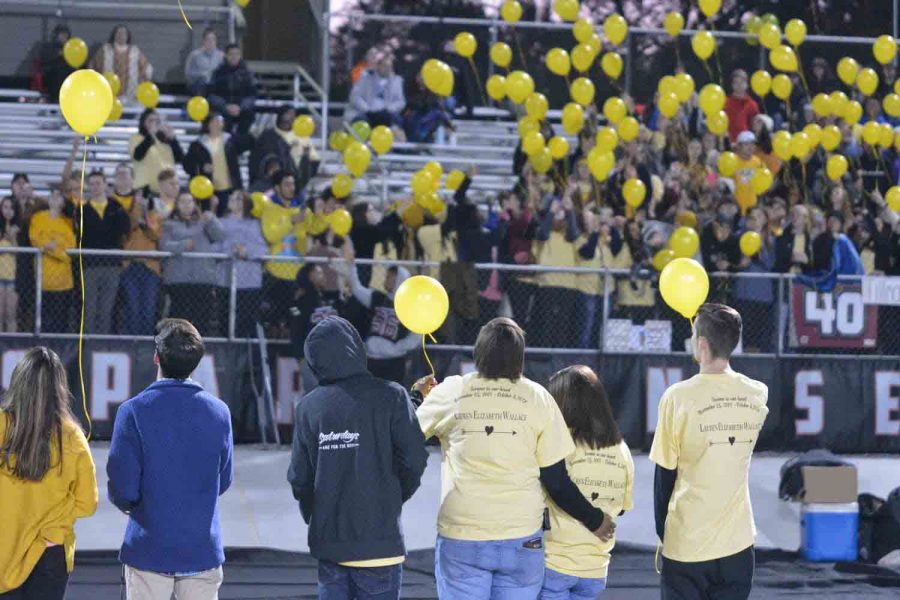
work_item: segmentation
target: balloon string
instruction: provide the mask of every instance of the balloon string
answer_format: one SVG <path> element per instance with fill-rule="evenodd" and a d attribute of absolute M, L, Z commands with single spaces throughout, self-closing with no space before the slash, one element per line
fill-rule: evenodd
<path fill-rule="evenodd" d="M 655 555 L 654 560 L 654 566 L 657 574 L 661 574 L 661 569 L 659 565 L 659 561 L 661 546 L 661 542 L 658 541 L 656 547 Z"/>
<path fill-rule="evenodd" d="M 431 361 L 428 355 L 426 347 L 426 337 L 424 334 L 422 337 L 422 347 L 424 356 L 427 363 L 432 373 L 432 377 L 436 377 L 435 370 Z M 429 333 L 429 337 L 434 341 L 434 339 Z"/>
<path fill-rule="evenodd" d="M 714 80 L 713 74 L 708 62 L 708 60 L 704 59 L 702 61 L 710 82 L 713 82 Z"/>
<path fill-rule="evenodd" d="M 809 89 L 805 76 L 802 62 L 801 57 L 799 51 L 799 46 L 795 46 L 794 49 L 797 59 L 797 71 L 798 73 L 805 92 L 810 101 L 812 100 L 812 96 Z"/>
<path fill-rule="evenodd" d="M 190 30 L 192 30 L 192 26 L 187 17 L 184 10 L 182 5 L 181 0 L 178 0 L 178 3 L 180 11 L 184 21 Z"/>
<path fill-rule="evenodd" d="M 721 84 L 723 76 L 721 64 L 718 49 L 718 44 L 714 36 L 714 53 L 715 57 L 718 76 L 717 83 Z M 713 33 L 716 33 L 716 29 L 714 25 L 710 19 L 710 27 Z"/>
<path fill-rule="evenodd" d="M 512 33 L 513 37 L 519 56 L 523 69 L 527 72 L 528 69 L 526 60 L 519 41 L 515 27 L 512 27 Z"/>
<path fill-rule="evenodd" d="M 81 252 L 84 234 L 84 188 L 87 146 L 89 138 L 85 135 L 83 151 L 79 200 L 79 225 L 78 248 L 79 272 L 81 292 L 81 307 L 78 344 L 78 359 L 79 381 L 84 414 L 88 424 L 87 440 L 91 440 L 92 430 L 92 421 L 87 406 L 83 362 L 83 350 L 85 319 L 85 289 L 83 257 Z"/>
<path fill-rule="evenodd" d="M 487 106 L 488 104 L 478 71 L 473 58 L 469 55 L 468 60 L 473 73 L 476 80 L 476 84 L 481 96 L 483 106 Z"/>

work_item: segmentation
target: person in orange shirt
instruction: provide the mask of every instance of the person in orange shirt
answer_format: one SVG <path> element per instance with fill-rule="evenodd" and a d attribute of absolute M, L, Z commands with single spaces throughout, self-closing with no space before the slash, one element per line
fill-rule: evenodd
<path fill-rule="evenodd" d="M 0 407 L 0 512 L 3 516 L 0 540 L 0 596 L 24 600 L 59 600 L 64 599 L 68 577 L 74 568 L 75 520 L 93 515 L 99 500 L 94 465 L 86 439 L 78 423 L 69 410 L 69 393 L 65 368 L 57 354 L 44 347 L 34 347 L 27 351 L 16 367 Z"/>
<path fill-rule="evenodd" d="M 738 166 L 734 174 L 735 188 L 734 195 L 743 215 L 746 215 L 747 211 L 755 206 L 757 202 L 757 196 L 751 185 L 751 180 L 754 172 L 764 164 L 756 154 L 756 136 L 750 131 L 743 131 L 738 135 L 736 148 L 738 157 Z"/>

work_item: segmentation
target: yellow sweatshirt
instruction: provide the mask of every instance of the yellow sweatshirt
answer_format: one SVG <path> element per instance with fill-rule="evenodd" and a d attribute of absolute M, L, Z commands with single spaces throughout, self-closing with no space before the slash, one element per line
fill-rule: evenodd
<path fill-rule="evenodd" d="M 254 202 L 252 215 L 260 220 L 263 235 L 269 246 L 269 254 L 273 256 L 282 256 L 301 257 L 305 255 L 307 250 L 307 230 L 313 220 L 311 215 L 307 214 L 303 221 L 295 225 L 292 221 L 293 217 L 300 212 L 301 208 L 289 208 L 273 202 L 266 198 L 259 202 Z M 266 262 L 266 269 L 271 275 L 279 279 L 293 281 L 301 267 L 303 263 L 298 262 Z"/>
<path fill-rule="evenodd" d="M 550 267 L 575 267 L 577 252 L 575 244 L 566 240 L 564 232 L 552 231 L 548 240 L 541 244 L 538 254 L 538 263 L 543 266 Z M 578 290 L 575 273 L 551 272 L 540 275 L 540 287 L 552 287 L 573 289 Z"/>
<path fill-rule="evenodd" d="M 74 286 L 73 275 L 71 265 L 72 257 L 65 252 L 76 247 L 76 241 L 72 222 L 69 218 L 62 216 L 53 218 L 48 210 L 42 210 L 33 215 L 29 228 L 29 238 L 33 247 L 42 249 L 47 243 L 55 242 L 55 248 L 50 251 L 42 251 L 42 290 L 51 292 L 72 290 Z"/>
<path fill-rule="evenodd" d="M 5 467 L 0 467 L 0 531 L 0 594 L 20 587 L 30 574 L 49 543 L 65 546 L 68 571 L 73 570 L 75 545 L 74 524 L 76 519 L 90 516 L 95 512 L 98 501 L 98 491 L 94 465 L 85 436 L 76 423 L 64 423 L 63 440 L 63 453 L 61 466 L 57 450 L 52 451 L 51 468 L 40 482 L 23 481 L 17 478 Z M 0 440 L 5 440 L 10 418 L 0 410 Z"/>

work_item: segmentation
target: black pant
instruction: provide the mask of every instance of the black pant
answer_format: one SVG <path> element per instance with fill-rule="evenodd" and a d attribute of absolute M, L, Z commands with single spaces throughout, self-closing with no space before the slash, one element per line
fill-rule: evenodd
<path fill-rule="evenodd" d="M 255 111 L 251 109 L 240 110 L 240 114 L 236 117 L 229 114 L 225 114 L 225 128 L 229 133 L 243 135 L 249 133 L 255 119 Z"/>
<path fill-rule="evenodd" d="M 715 560 L 693 563 L 678 562 L 663 557 L 661 588 L 661 600 L 746 600 L 751 592 L 755 561 L 754 550 L 752 546 L 736 554 Z"/>
<path fill-rule="evenodd" d="M 271 326 L 286 325 L 289 321 L 289 309 L 293 301 L 296 285 L 294 280 L 280 279 L 266 272 L 263 279 L 265 307 L 262 315 L 265 322 Z"/>
<path fill-rule="evenodd" d="M 574 320 L 578 298 L 578 293 L 575 289 L 556 287 L 540 287 L 537 292 L 530 322 L 530 326 L 536 333 L 534 345 L 539 347 L 556 348 L 573 347 L 577 345 L 581 331 Z"/>
<path fill-rule="evenodd" d="M 46 291 L 42 293 L 42 311 L 41 309 L 42 321 L 41 328 L 42 332 L 57 333 L 70 333 L 70 310 L 73 304 L 72 291 L 68 290 L 66 291 Z"/>
<path fill-rule="evenodd" d="M 24 583 L 18 588 L 6 593 L 0 594 L 0 600 L 61 600 L 65 597 L 68 576 L 64 546 L 53 546 L 47 548 Z"/>
<path fill-rule="evenodd" d="M 172 284 L 167 287 L 171 302 L 169 313 L 169 318 L 179 318 L 187 320 L 193 324 L 202 336 L 210 336 L 212 332 L 210 327 L 211 323 L 211 317 L 214 313 L 214 286 L 202 284 Z"/>

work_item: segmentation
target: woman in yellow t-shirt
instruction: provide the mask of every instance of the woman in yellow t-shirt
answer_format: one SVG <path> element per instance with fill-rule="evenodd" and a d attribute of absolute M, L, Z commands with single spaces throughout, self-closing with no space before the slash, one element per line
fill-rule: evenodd
<path fill-rule="evenodd" d="M 585 498 L 607 515 L 619 515 L 633 508 L 634 465 L 630 452 L 619 431 L 604 387 L 595 373 L 587 366 L 575 365 L 561 370 L 550 378 L 549 391 L 558 404 L 575 443 L 575 451 L 565 460 L 568 473 Z M 607 575 L 611 552 L 615 544 L 614 536 L 606 541 L 600 540 L 548 498 L 550 529 L 546 536 L 545 577 L 539 600 L 576 600 L 596 598 L 606 587 Z"/>
<path fill-rule="evenodd" d="M 69 409 L 69 394 L 65 369 L 57 354 L 44 347 L 34 347 L 27 351 L 13 372 L 9 387 L 0 406 L 0 509 L 3 515 L 3 534 L 0 538 L 0 594 L 24 599 L 57 600 L 64 598 L 68 576 L 74 567 L 75 520 L 93 515 L 98 501 L 95 467 L 84 434 Z"/>
<path fill-rule="evenodd" d="M 11 253 L 0 253 L 0 331 L 17 332 L 17 319 L 18 297 L 16 289 L 16 255 Z M 0 203 L 0 247 L 17 247 L 20 228 L 19 212 L 15 200 L 11 197 L 6 197 Z"/>
<path fill-rule="evenodd" d="M 74 283 L 72 260 L 67 251 L 76 247 L 76 240 L 72 220 L 64 215 L 65 200 L 59 189 L 53 189 L 48 200 L 49 208 L 35 213 L 30 222 L 29 229 L 29 238 L 32 246 L 41 250 L 42 258 L 42 331 L 63 333 L 69 332 L 69 319 Z"/>
<path fill-rule="evenodd" d="M 153 109 L 145 109 L 139 118 L 138 131 L 129 140 L 129 155 L 133 158 L 134 178 L 134 188 L 142 188 L 147 186 L 155 193 L 159 193 L 158 180 L 159 174 L 165 170 L 175 168 L 175 164 L 181 164 L 184 158 L 184 153 L 176 137 L 174 129 L 170 125 L 163 123 L 159 114 Z"/>

